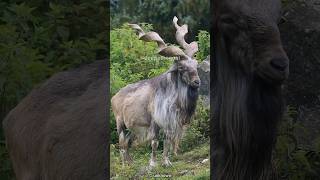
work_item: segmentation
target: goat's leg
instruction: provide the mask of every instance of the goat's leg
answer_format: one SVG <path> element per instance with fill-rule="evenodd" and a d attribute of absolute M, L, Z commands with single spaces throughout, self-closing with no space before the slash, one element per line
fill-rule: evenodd
<path fill-rule="evenodd" d="M 125 136 L 123 130 L 121 133 L 120 131 L 119 137 L 119 141 L 120 153 L 122 161 L 122 164 L 124 167 L 125 163 L 125 155 L 127 150 L 125 144 Z"/>
<path fill-rule="evenodd" d="M 173 149 L 173 153 L 176 157 L 177 155 L 177 151 L 178 153 L 180 139 L 178 138 L 174 138 L 172 142 Z"/>
<path fill-rule="evenodd" d="M 177 153 L 179 149 L 179 144 L 182 137 L 183 131 L 184 130 L 183 127 L 182 128 L 176 129 L 176 134 L 172 140 L 173 153 L 176 157 L 177 155 Z"/>
<path fill-rule="evenodd" d="M 132 161 L 132 159 L 129 154 L 128 150 L 131 142 L 132 142 L 132 138 L 133 138 L 131 133 L 129 131 L 128 134 L 125 134 L 125 127 L 123 123 L 120 122 L 122 121 L 117 121 L 117 131 L 119 135 L 119 142 L 120 152 L 122 160 L 122 162 L 123 166 L 126 162 L 131 163 Z"/>
<path fill-rule="evenodd" d="M 165 166 L 171 166 L 172 164 L 169 159 L 169 154 L 171 142 L 171 140 L 167 138 L 165 138 L 163 146 L 163 163 L 161 163 Z"/>
<path fill-rule="evenodd" d="M 133 161 L 130 155 L 129 154 L 129 150 L 130 144 L 132 141 L 133 136 L 132 135 L 130 132 L 126 135 L 124 135 L 124 132 L 121 132 L 119 138 L 120 153 L 121 153 L 123 165 L 127 162 L 127 163 L 131 163 Z"/>
<path fill-rule="evenodd" d="M 149 162 L 149 166 L 151 167 L 155 167 L 156 165 L 156 151 L 158 147 L 159 142 L 158 141 L 159 131 L 160 129 L 158 125 L 157 125 L 153 120 L 149 129 L 148 136 L 149 136 L 148 139 L 151 139 L 151 145 L 152 149 L 151 158 Z"/>
<path fill-rule="evenodd" d="M 155 167 L 156 165 L 156 151 L 158 147 L 159 142 L 157 142 L 159 141 L 155 139 L 151 141 L 151 145 L 152 149 L 151 158 L 149 164 L 150 167 Z"/>
<path fill-rule="evenodd" d="M 126 136 L 126 145 L 127 149 L 125 154 L 125 158 L 128 163 L 132 163 L 133 161 L 132 157 L 129 155 L 129 149 L 131 146 L 134 139 L 134 135 L 130 132 L 128 132 L 128 134 Z"/>

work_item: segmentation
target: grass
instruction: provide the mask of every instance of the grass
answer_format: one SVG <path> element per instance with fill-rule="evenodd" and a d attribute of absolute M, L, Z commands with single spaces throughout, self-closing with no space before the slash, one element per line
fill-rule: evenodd
<path fill-rule="evenodd" d="M 192 179 L 203 180 L 210 179 L 210 168 L 209 161 L 202 163 L 203 160 L 209 158 L 209 141 L 199 145 L 194 148 L 175 157 L 169 156 L 172 163 L 172 167 L 163 167 L 161 164 L 162 155 L 162 151 L 160 149 L 157 153 L 157 160 L 158 166 L 151 170 L 147 170 L 148 164 L 150 158 L 151 148 L 149 147 L 142 147 L 131 149 L 131 155 L 134 161 L 132 164 L 123 166 L 121 160 L 119 152 L 116 145 L 112 144 L 110 148 L 110 160 L 111 166 L 110 170 L 111 174 L 111 179 L 115 179 L 119 180 L 126 179 L 173 179 L 183 180 Z"/>

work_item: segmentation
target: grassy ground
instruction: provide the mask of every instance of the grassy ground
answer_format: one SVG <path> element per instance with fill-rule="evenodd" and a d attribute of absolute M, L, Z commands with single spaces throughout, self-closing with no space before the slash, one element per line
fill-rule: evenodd
<path fill-rule="evenodd" d="M 186 152 L 180 153 L 177 157 L 169 156 L 172 163 L 172 167 L 165 167 L 161 166 L 161 162 L 162 154 L 161 147 L 157 154 L 158 166 L 151 170 L 147 169 L 151 151 L 151 147 L 144 147 L 136 148 L 131 150 L 131 155 L 134 161 L 132 164 L 128 165 L 122 166 L 120 155 L 118 150 L 115 145 L 111 145 L 110 152 L 110 160 L 111 166 L 110 170 L 112 179 L 122 180 L 123 179 L 175 179 L 184 180 L 191 179 L 204 180 L 209 179 L 210 172 L 210 168 L 209 161 L 203 162 L 202 161 L 209 158 L 209 142 L 206 142 Z"/>

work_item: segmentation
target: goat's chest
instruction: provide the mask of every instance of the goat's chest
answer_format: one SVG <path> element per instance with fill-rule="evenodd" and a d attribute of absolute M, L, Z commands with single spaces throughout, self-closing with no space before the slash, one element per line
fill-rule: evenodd
<path fill-rule="evenodd" d="M 154 121 L 162 128 L 167 129 L 165 128 L 169 128 L 172 126 L 181 126 L 181 122 L 180 118 L 183 111 L 182 107 L 181 106 L 181 102 L 179 102 L 179 93 L 177 92 L 171 92 L 173 93 L 160 94 L 156 95 L 152 105 L 153 107 L 152 116 Z"/>

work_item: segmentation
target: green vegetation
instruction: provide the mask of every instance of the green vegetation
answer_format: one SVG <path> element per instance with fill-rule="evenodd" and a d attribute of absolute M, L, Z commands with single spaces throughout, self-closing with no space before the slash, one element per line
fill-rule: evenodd
<path fill-rule="evenodd" d="M 170 177 L 174 179 L 209 179 L 210 171 L 210 165 L 208 161 L 202 163 L 203 160 L 209 158 L 209 144 L 205 143 L 197 146 L 197 147 L 186 153 L 180 154 L 175 157 L 171 157 L 172 167 L 165 167 L 161 166 L 161 150 L 158 151 L 158 166 L 152 170 L 148 170 L 147 168 L 150 157 L 150 148 L 148 152 L 143 148 L 132 149 L 132 155 L 135 162 L 129 165 L 122 166 L 121 160 L 118 149 L 111 145 L 111 171 L 110 169 L 112 179 L 125 179 L 137 177 L 137 176 L 142 179 L 150 179 L 161 176 L 163 177 L 165 176 Z"/>
<path fill-rule="evenodd" d="M 0 2 L 0 75 L 0 118 L 1 122 L 8 112 L 24 97 L 35 87 L 53 74 L 57 72 L 91 62 L 97 59 L 106 58 L 109 41 L 107 42 L 109 23 L 108 10 L 106 4 L 107 0 L 96 0 L 92 1 L 86 0 L 73 1 L 69 0 L 62 1 L 54 0 L 50 1 L 40 0 L 32 0 L 27 2 L 20 0 L 4 0 Z M 0 179 L 4 180 L 9 179 L 13 176 L 11 165 L 6 149 L 2 129 L 2 125 L 0 125 Z"/>
<path fill-rule="evenodd" d="M 301 123 L 293 121 L 297 115 L 297 111 L 292 107 L 288 106 L 288 109 L 283 120 L 280 124 L 279 132 L 276 146 L 274 156 L 274 162 L 281 178 L 285 180 L 299 180 L 303 179 L 308 180 L 318 179 L 320 170 L 320 140 L 313 146 L 315 148 L 305 147 L 298 143 L 299 136 L 296 131 L 306 132 L 306 130 Z M 305 137 L 306 133 L 299 135 Z"/>
<path fill-rule="evenodd" d="M 206 59 L 207 57 L 210 53 L 210 36 L 209 32 L 201 30 L 200 30 L 197 36 L 198 42 L 199 50 L 196 55 L 196 59 L 200 61 L 200 62 Z"/>

